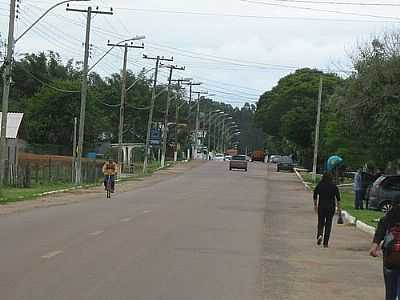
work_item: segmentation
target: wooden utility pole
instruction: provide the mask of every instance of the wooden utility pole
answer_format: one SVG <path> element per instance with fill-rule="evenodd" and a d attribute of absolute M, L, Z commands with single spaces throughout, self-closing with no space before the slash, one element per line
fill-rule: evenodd
<path fill-rule="evenodd" d="M 84 138 L 84 132 L 85 120 L 86 106 L 88 87 L 88 65 L 90 42 L 90 34 L 91 26 L 92 14 L 102 14 L 111 15 L 114 13 L 111 11 L 106 11 L 92 10 L 92 7 L 88 7 L 87 9 L 72 9 L 67 6 L 67 11 L 85 13 L 87 14 L 86 31 L 85 46 L 83 67 L 83 71 L 81 85 L 81 104 L 79 122 L 79 126 L 77 154 L 76 173 L 75 179 L 75 183 L 78 185 L 82 183 L 82 158 Z"/>
<path fill-rule="evenodd" d="M 166 110 L 164 120 L 164 128 L 162 138 L 163 142 L 162 144 L 161 163 L 161 167 L 164 167 L 165 165 L 166 149 L 167 145 L 168 133 L 168 119 L 170 102 L 171 86 L 173 70 L 185 70 L 185 67 L 181 67 L 170 65 L 169 66 L 161 65 L 161 67 L 169 68 L 170 69 L 168 83 L 167 101 L 166 106 Z"/>
<path fill-rule="evenodd" d="M 158 72 L 160 61 L 173 61 L 173 57 L 168 59 L 169 58 L 159 57 L 161 56 L 154 57 L 150 57 L 146 55 L 143 55 L 143 58 L 148 59 L 155 60 L 156 62 L 154 79 L 153 86 L 152 96 L 151 101 L 151 105 L 149 115 L 147 131 L 146 139 L 145 148 L 144 158 L 143 173 L 146 173 L 147 170 L 149 149 L 150 141 L 150 135 L 152 123 L 153 116 L 154 106 L 156 95 L 156 91 Z"/>
<path fill-rule="evenodd" d="M 120 113 L 119 122 L 118 141 L 119 147 L 121 147 L 123 140 L 124 122 L 125 102 L 127 90 L 126 86 L 127 78 L 127 63 L 128 49 L 131 48 L 143 49 L 145 45 L 137 46 L 133 45 L 133 41 L 130 45 L 126 43 L 122 45 L 120 44 L 115 44 L 109 43 L 106 45 L 113 47 L 120 47 L 124 48 L 124 53 L 123 64 L 122 75 L 121 94 Z M 119 174 L 121 174 L 123 170 L 122 157 L 122 149 L 120 148 L 118 151 L 118 163 L 120 167 L 120 171 Z"/>
<path fill-rule="evenodd" d="M 4 185 L 5 171 L 5 162 L 7 159 L 8 152 L 7 149 L 7 142 L 6 131 L 7 127 L 8 107 L 9 96 L 11 79 L 11 74 L 12 62 L 14 47 L 14 36 L 15 20 L 16 4 L 16 0 L 10 0 L 10 10 L 9 25 L 8 34 L 7 51 L 4 63 L 3 82 L 2 109 L 1 129 L 0 140 L 0 186 Z"/>
<path fill-rule="evenodd" d="M 315 138 L 314 151 L 313 166 L 312 179 L 314 183 L 316 180 L 317 165 L 318 155 L 319 138 L 320 128 L 320 121 L 321 111 L 322 97 L 323 83 L 323 79 L 321 75 L 320 79 L 319 92 L 318 98 L 317 117 L 315 131 Z"/>

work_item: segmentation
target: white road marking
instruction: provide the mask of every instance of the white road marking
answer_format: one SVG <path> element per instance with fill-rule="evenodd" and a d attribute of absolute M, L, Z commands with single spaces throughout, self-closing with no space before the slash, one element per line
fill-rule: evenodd
<path fill-rule="evenodd" d="M 153 212 L 150 210 L 147 210 L 143 211 L 143 214 L 147 214 Z"/>
<path fill-rule="evenodd" d="M 96 236 L 100 235 L 100 234 L 104 233 L 104 230 L 98 230 L 100 231 L 96 231 L 89 234 L 89 235 Z"/>
<path fill-rule="evenodd" d="M 41 258 L 48 259 L 50 259 L 54 257 L 63 253 L 63 251 L 52 251 L 54 252 L 50 252 L 45 255 L 41 256 Z"/>
<path fill-rule="evenodd" d="M 122 222 L 129 222 L 133 219 L 131 218 L 124 218 L 119 220 Z"/>

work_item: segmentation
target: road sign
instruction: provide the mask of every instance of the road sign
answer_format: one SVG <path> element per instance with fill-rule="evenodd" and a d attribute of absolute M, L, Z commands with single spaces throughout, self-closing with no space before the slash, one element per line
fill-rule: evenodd
<path fill-rule="evenodd" d="M 150 135 L 150 145 L 160 145 L 161 137 L 161 130 L 158 128 L 151 128 Z"/>

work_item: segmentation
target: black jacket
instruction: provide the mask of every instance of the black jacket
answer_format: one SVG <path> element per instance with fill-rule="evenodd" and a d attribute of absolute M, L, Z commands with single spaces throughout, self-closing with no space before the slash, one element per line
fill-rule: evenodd
<path fill-rule="evenodd" d="M 340 199 L 340 195 L 339 190 L 335 184 L 329 182 L 325 182 L 321 181 L 317 186 L 314 191 L 313 197 L 315 201 L 318 197 L 319 202 L 318 205 L 319 209 L 329 210 L 333 210 L 334 211 L 336 207 L 336 205 L 335 198 L 339 203 Z"/>

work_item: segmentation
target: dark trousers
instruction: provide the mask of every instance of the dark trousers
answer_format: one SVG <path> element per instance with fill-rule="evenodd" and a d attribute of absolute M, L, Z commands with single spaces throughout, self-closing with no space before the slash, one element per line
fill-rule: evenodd
<path fill-rule="evenodd" d="M 392 269 L 386 268 L 384 265 L 383 270 L 385 285 L 385 300 L 396 300 L 398 296 L 400 300 L 400 269 Z"/>
<path fill-rule="evenodd" d="M 319 208 L 318 211 L 318 226 L 317 237 L 322 236 L 323 236 L 323 243 L 324 245 L 328 245 L 332 227 L 333 216 L 334 216 L 335 211 L 330 208 L 329 209 Z"/>
<path fill-rule="evenodd" d="M 362 190 L 356 190 L 355 193 L 355 209 L 363 209 L 363 207 Z"/>
<path fill-rule="evenodd" d="M 115 184 L 115 176 L 111 175 L 113 176 L 110 176 L 111 184 L 111 190 L 114 190 Z M 107 188 L 107 184 L 108 176 L 105 176 L 104 181 L 104 187 Z"/>

